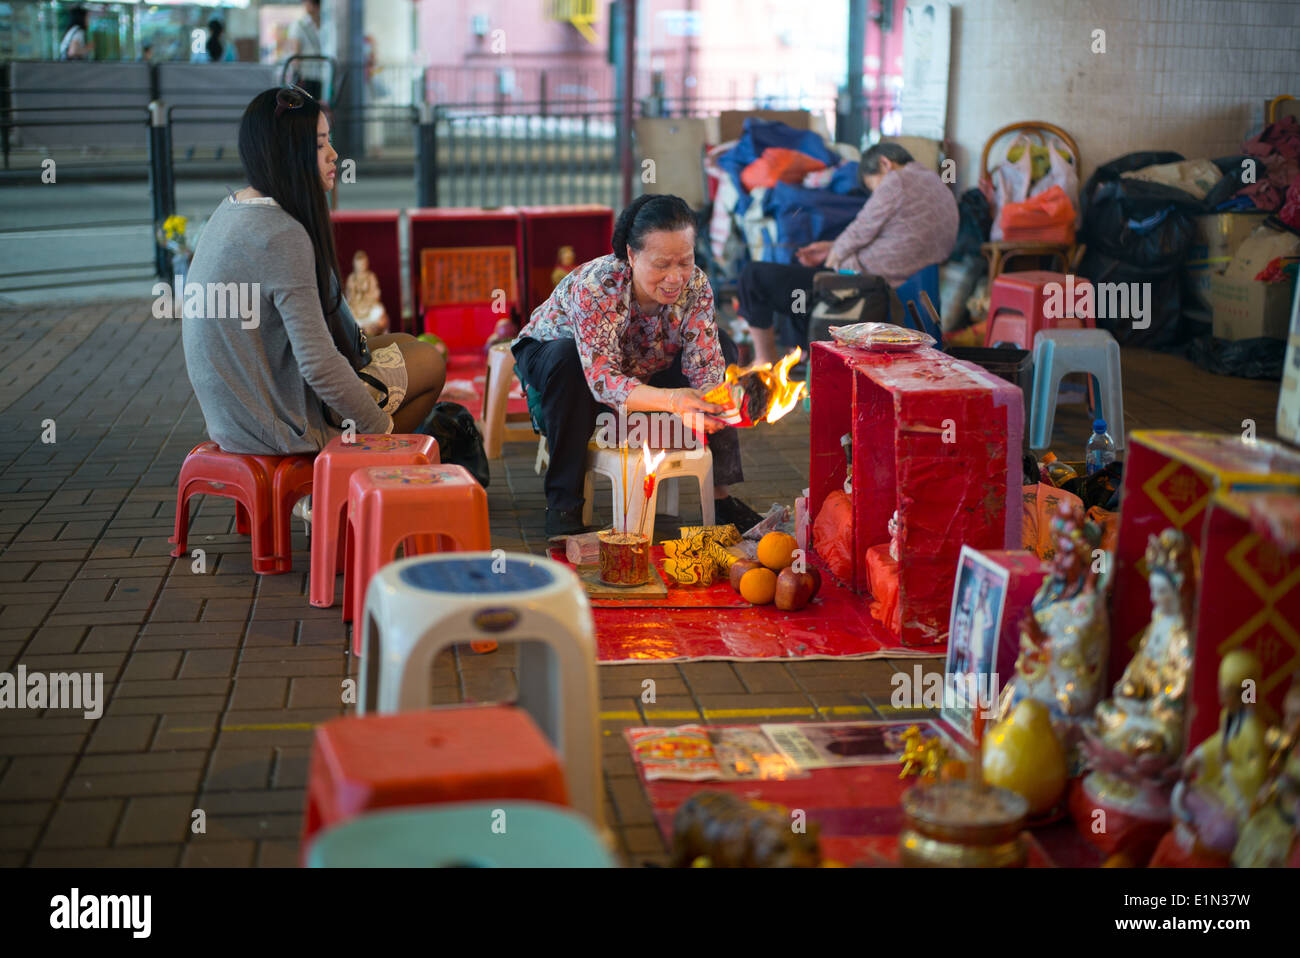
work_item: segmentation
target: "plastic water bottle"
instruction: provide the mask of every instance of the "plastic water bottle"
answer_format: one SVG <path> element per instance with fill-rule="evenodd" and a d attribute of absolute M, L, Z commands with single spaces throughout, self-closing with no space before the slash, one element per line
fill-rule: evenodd
<path fill-rule="evenodd" d="M 1109 434 L 1107 424 L 1104 419 L 1099 418 L 1094 421 L 1093 427 L 1094 431 L 1087 442 L 1085 458 L 1087 475 L 1091 475 L 1104 469 L 1108 465 L 1116 460 L 1116 449 L 1115 442 Z"/>

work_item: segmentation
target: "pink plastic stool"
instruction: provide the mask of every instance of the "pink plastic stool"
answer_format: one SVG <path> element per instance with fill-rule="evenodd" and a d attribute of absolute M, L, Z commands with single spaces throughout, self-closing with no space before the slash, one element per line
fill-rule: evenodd
<path fill-rule="evenodd" d="M 315 458 L 311 548 L 310 601 L 312 606 L 327 607 L 333 605 L 337 571 L 347 569 L 344 561 L 349 483 L 352 474 L 359 469 L 375 466 L 424 465 L 441 461 L 436 438 L 421 434 L 405 435 L 361 434 L 348 444 L 339 436 L 329 442 Z"/>
<path fill-rule="evenodd" d="M 291 570 L 290 513 L 296 498 L 311 492 L 312 457 L 247 455 L 224 452 L 215 442 L 207 441 L 197 445 L 187 456 L 180 472 L 174 533 L 168 540 L 175 545 L 170 555 L 180 557 L 186 555 L 189 518 L 189 499 L 198 494 L 234 499 L 236 503 L 236 528 L 239 533 L 251 535 L 252 567 L 256 574 L 277 574 Z"/>
<path fill-rule="evenodd" d="M 352 621 L 362 610 L 370 580 L 381 567 L 394 560 L 397 546 L 406 541 L 407 556 L 439 551 L 449 539 L 452 551 L 482 551 L 491 548 L 486 491 L 462 465 L 446 465 L 375 467 L 359 470 L 352 475 L 350 485 L 343 621 Z M 361 628 L 354 628 L 353 654 L 361 655 Z"/>
<path fill-rule="evenodd" d="M 985 346 L 992 346 L 998 342 L 1013 342 L 1021 349 L 1032 351 L 1035 333 L 1047 329 L 1095 328 L 1095 301 L 1092 308 L 1074 308 L 1082 290 L 1092 285 L 1088 279 L 1063 273 L 1035 270 L 999 274 L 993 281 L 990 296 Z M 1046 287 L 1056 283 L 1060 288 L 1061 317 L 1053 318 L 1046 317 L 1046 304 L 1052 293 Z"/>

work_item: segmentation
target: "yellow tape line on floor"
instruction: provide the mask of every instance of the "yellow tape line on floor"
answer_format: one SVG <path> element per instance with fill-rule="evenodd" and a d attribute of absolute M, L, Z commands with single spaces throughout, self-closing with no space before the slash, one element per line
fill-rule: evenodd
<path fill-rule="evenodd" d="M 844 706 L 759 708 L 704 710 L 705 720 L 789 716 L 808 716 L 820 712 L 837 715 L 867 715 L 914 711 L 880 704 L 873 709 L 868 706 L 846 705 Z M 166 730 L 171 733 L 194 733 L 269 731 L 312 730 L 320 723 L 286 723 L 282 724 L 260 724 L 224 725 L 217 729 L 209 727 L 179 728 Z M 700 719 L 700 713 L 692 710 L 647 711 L 645 721 L 688 721 Z M 600 712 L 600 721 L 643 721 L 641 714 L 633 711 Z"/>

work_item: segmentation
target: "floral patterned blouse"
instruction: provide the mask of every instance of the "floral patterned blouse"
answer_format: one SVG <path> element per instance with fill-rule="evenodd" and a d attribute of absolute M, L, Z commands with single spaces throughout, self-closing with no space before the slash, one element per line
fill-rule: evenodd
<path fill-rule="evenodd" d="M 703 391 L 721 382 L 726 368 L 714 319 L 714 299 L 707 277 L 698 266 L 676 302 L 647 315 L 634 300 L 631 265 L 610 254 L 588 262 L 571 271 L 534 312 L 516 340 L 528 338 L 544 342 L 565 338 L 574 338 L 588 384 L 596 400 L 613 408 L 625 402 L 629 393 L 656 373 L 671 367 L 678 353 L 682 352 L 682 370 L 692 387 Z"/>

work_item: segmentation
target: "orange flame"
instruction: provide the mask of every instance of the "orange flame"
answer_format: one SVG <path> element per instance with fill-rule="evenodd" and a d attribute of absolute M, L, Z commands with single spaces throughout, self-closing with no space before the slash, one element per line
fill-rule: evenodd
<path fill-rule="evenodd" d="M 642 445 L 643 476 L 648 478 L 653 475 L 666 456 L 666 450 L 660 450 L 657 454 L 652 457 L 648 446 Z"/>
<path fill-rule="evenodd" d="M 775 423 L 793 410 L 800 400 L 807 395 L 806 382 L 790 382 L 789 370 L 799 362 L 802 356 L 802 349 L 796 348 L 776 363 L 775 367 L 769 363 L 757 364 L 743 368 L 728 366 L 725 376 L 726 383 L 734 383 L 746 375 L 758 375 L 770 391 L 767 409 L 760 415 L 751 417 L 753 422 Z"/>

